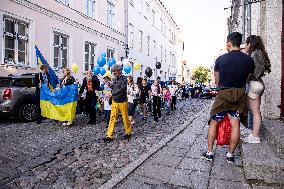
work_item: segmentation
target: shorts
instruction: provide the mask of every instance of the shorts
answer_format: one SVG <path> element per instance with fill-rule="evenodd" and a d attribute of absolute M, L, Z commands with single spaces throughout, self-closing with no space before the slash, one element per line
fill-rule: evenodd
<path fill-rule="evenodd" d="M 216 114 L 211 117 L 211 120 L 214 120 L 219 122 L 220 120 L 221 122 L 228 113 L 229 117 L 237 118 L 240 119 L 240 113 L 237 111 L 232 110 L 228 110 L 228 111 L 221 112 Z"/>
<path fill-rule="evenodd" d="M 129 103 L 128 101 L 128 115 L 130 116 L 134 116 L 135 112 L 135 104 L 133 103 Z"/>

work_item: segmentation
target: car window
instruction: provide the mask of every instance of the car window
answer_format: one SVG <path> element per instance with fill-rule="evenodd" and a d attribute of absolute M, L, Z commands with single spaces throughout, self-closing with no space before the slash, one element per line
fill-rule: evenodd
<path fill-rule="evenodd" d="M 9 87 L 11 84 L 11 78 L 0 78 L 0 87 Z"/>
<path fill-rule="evenodd" d="M 13 78 L 12 85 L 12 86 L 19 87 L 33 87 L 34 85 L 33 79 L 31 78 Z"/>

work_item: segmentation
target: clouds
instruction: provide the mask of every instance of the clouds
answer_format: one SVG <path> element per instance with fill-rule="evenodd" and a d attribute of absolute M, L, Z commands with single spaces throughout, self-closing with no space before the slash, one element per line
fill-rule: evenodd
<path fill-rule="evenodd" d="M 224 45 L 226 32 L 227 28 L 226 24 L 226 20 L 228 16 L 228 11 L 224 11 L 223 8 L 229 6 L 229 0 L 217 0 L 219 1 L 205 0 L 200 1 L 192 0 L 161 0 L 167 8 L 176 22 L 182 30 L 182 37 L 185 42 L 185 57 L 192 68 L 200 64 L 207 66 L 211 66 L 214 62 L 213 57 Z"/>

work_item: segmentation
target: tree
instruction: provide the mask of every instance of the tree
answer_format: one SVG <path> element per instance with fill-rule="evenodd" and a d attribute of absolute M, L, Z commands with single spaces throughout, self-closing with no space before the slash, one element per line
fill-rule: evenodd
<path fill-rule="evenodd" d="M 210 69 L 205 67 L 201 65 L 197 67 L 193 70 L 193 75 L 191 76 L 195 79 L 196 83 L 203 83 L 201 84 L 208 82 L 208 81 L 210 78 Z"/>

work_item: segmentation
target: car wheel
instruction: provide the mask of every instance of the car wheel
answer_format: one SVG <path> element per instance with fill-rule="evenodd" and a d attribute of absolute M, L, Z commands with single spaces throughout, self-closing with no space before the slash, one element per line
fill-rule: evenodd
<path fill-rule="evenodd" d="M 20 112 L 20 117 L 25 121 L 31 122 L 36 120 L 37 116 L 37 108 L 36 104 L 35 104 L 31 102 L 27 103 L 26 103 L 21 107 Z"/>

